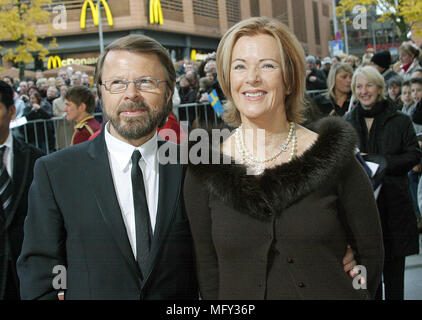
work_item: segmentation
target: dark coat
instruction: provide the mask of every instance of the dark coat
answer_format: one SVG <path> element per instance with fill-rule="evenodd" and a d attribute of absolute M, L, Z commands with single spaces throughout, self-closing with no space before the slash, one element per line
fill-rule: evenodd
<path fill-rule="evenodd" d="M 326 79 L 324 72 L 314 67 L 314 68 L 311 69 L 311 73 L 306 77 L 306 90 L 322 90 L 327 88 Z M 316 81 L 312 82 L 308 79 L 312 76 L 316 76 Z"/>
<path fill-rule="evenodd" d="M 370 131 L 368 143 L 364 143 L 364 137 L 363 130 L 367 130 L 366 126 L 362 129 L 358 108 L 353 109 L 350 113 L 346 115 L 346 120 L 350 122 L 356 130 L 360 139 L 360 152 L 369 154 L 364 159 L 369 161 L 386 163 L 386 171 L 380 193 L 377 200 L 378 208 L 380 213 L 383 230 L 385 253 L 386 257 L 402 257 L 418 253 L 419 249 L 416 217 L 412 205 L 409 188 L 408 173 L 412 168 L 420 162 L 421 153 L 411 119 L 386 100 L 384 104 L 384 111 L 376 117 Z M 375 141 L 375 150 L 369 149 L 370 141 Z M 380 126 L 379 130 L 374 129 L 377 120 Z"/>
<path fill-rule="evenodd" d="M 157 219 L 149 257 L 149 267 L 143 279 L 132 251 L 116 194 L 103 129 L 99 136 L 95 139 L 51 154 L 37 161 L 34 171 L 34 180 L 30 190 L 28 216 L 25 222 L 25 235 L 21 255 L 17 262 L 18 273 L 21 283 L 21 294 L 23 299 L 57 299 L 57 291 L 52 284 L 55 276 L 52 272 L 54 265 L 65 265 L 67 272 L 67 288 L 64 299 L 119 299 L 128 300 L 151 299 L 194 299 L 198 297 L 196 276 L 194 269 L 192 239 L 183 203 L 182 190 L 184 171 L 180 164 L 159 164 L 159 187 Z M 168 142 L 163 148 L 170 145 L 175 149 L 175 144 Z"/>
<path fill-rule="evenodd" d="M 324 116 L 344 116 L 345 114 L 348 110 L 350 102 L 350 97 L 344 102 L 342 106 L 340 106 L 331 98 L 333 97 L 327 97 L 326 93 L 315 96 L 313 99 L 314 102 Z"/>
<path fill-rule="evenodd" d="M 383 248 L 380 222 L 371 186 L 368 177 L 354 156 L 356 139 L 352 129 L 341 117 L 323 119 L 319 138 L 315 144 L 301 156 L 288 163 L 264 171 L 261 176 L 247 175 L 245 166 L 233 164 L 190 165 L 187 172 L 184 189 L 186 209 L 190 221 L 197 261 L 197 269 L 201 295 L 205 299 L 368 299 L 373 295 L 380 282 L 383 264 Z M 352 285 L 352 279 L 344 272 L 342 260 L 349 242 L 356 251 L 356 260 L 367 268 L 368 290 L 355 290 Z"/>
<path fill-rule="evenodd" d="M 33 171 L 35 160 L 44 155 L 40 150 L 15 138 L 13 140 L 13 166 L 12 181 L 13 187 L 12 210 L 6 218 L 3 212 L 0 212 L 0 300 L 3 299 L 6 286 L 6 277 L 12 277 L 12 283 L 16 283 L 16 292 L 19 292 L 19 284 L 15 264 L 20 253 L 24 235 L 23 228 L 25 218 L 27 214 L 28 200 L 27 196 L 33 177 Z M 12 268 L 7 267 L 12 266 Z"/>

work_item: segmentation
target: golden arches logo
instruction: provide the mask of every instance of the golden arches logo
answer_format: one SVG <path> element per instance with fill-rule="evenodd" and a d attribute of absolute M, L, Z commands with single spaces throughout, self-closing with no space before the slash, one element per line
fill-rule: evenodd
<path fill-rule="evenodd" d="M 58 56 L 50 56 L 48 59 L 47 69 L 57 68 L 58 67 L 62 67 L 62 62 L 60 57 Z"/>
<path fill-rule="evenodd" d="M 150 24 L 154 24 L 156 23 L 162 25 L 163 23 L 163 14 L 161 6 L 160 0 L 150 0 L 149 5 L 149 20 Z"/>
<path fill-rule="evenodd" d="M 86 25 L 86 18 L 87 8 L 89 4 L 93 17 L 93 22 L 95 26 L 99 26 L 99 12 L 100 8 L 98 5 L 94 5 L 93 1 L 91 0 L 85 0 L 81 10 L 80 25 L 80 29 L 85 29 Z M 100 5 L 102 4 L 105 10 L 106 15 L 107 19 L 109 25 L 112 26 L 114 25 L 113 19 L 110 8 L 108 5 L 106 0 L 100 0 Z"/>

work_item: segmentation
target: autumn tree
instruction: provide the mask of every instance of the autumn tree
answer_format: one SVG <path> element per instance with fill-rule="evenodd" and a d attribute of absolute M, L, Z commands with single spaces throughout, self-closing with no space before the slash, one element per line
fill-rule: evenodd
<path fill-rule="evenodd" d="M 395 25 L 400 38 L 403 42 L 407 39 L 407 35 L 411 30 L 415 35 L 422 36 L 422 30 L 418 24 L 422 23 L 422 0 L 340 0 L 339 4 L 336 8 L 336 13 L 339 18 L 351 13 L 359 13 L 355 8 L 358 6 L 369 6 L 376 7 L 381 14 L 377 21 L 384 22 L 388 21 L 394 25 Z"/>
<path fill-rule="evenodd" d="M 20 76 L 22 79 L 25 64 L 32 62 L 34 59 L 32 54 L 36 54 L 40 59 L 44 59 L 49 52 L 47 48 L 42 45 L 39 40 L 51 35 L 51 29 L 44 34 L 37 33 L 37 26 L 47 24 L 51 21 L 51 14 L 48 8 L 51 4 L 52 0 L 0 0 L 0 33 L 2 41 L 15 41 L 16 45 L 12 48 L 5 50 L 4 58 L 19 64 L 20 70 Z M 50 46 L 56 45 L 54 39 Z"/>

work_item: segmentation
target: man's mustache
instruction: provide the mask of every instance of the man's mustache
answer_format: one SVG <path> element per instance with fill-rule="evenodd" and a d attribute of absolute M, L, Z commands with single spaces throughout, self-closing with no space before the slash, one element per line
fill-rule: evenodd
<path fill-rule="evenodd" d="M 140 110 L 145 111 L 150 111 L 150 107 L 141 101 L 137 101 L 139 102 L 122 103 L 118 108 L 117 113 L 120 114 L 121 112 L 132 111 Z"/>

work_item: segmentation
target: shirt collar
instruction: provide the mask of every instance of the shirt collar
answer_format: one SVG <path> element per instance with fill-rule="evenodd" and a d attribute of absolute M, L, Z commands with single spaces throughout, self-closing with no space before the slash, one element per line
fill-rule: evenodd
<path fill-rule="evenodd" d="M 6 150 L 12 150 L 13 144 L 13 138 L 11 133 L 9 130 L 9 134 L 4 144 L 0 145 L 0 147 L 2 146 L 6 146 Z"/>
<path fill-rule="evenodd" d="M 126 169 L 131 162 L 131 158 L 133 153 L 135 149 L 140 151 L 142 158 L 145 162 L 148 167 L 153 168 L 157 158 L 157 151 L 158 147 L 157 143 L 157 132 L 155 132 L 154 136 L 142 145 L 138 147 L 134 147 L 134 146 L 123 141 L 111 135 L 109 131 L 110 122 L 108 122 L 105 127 L 105 140 L 107 148 L 109 152 L 117 162 L 118 166 L 122 171 Z"/>

